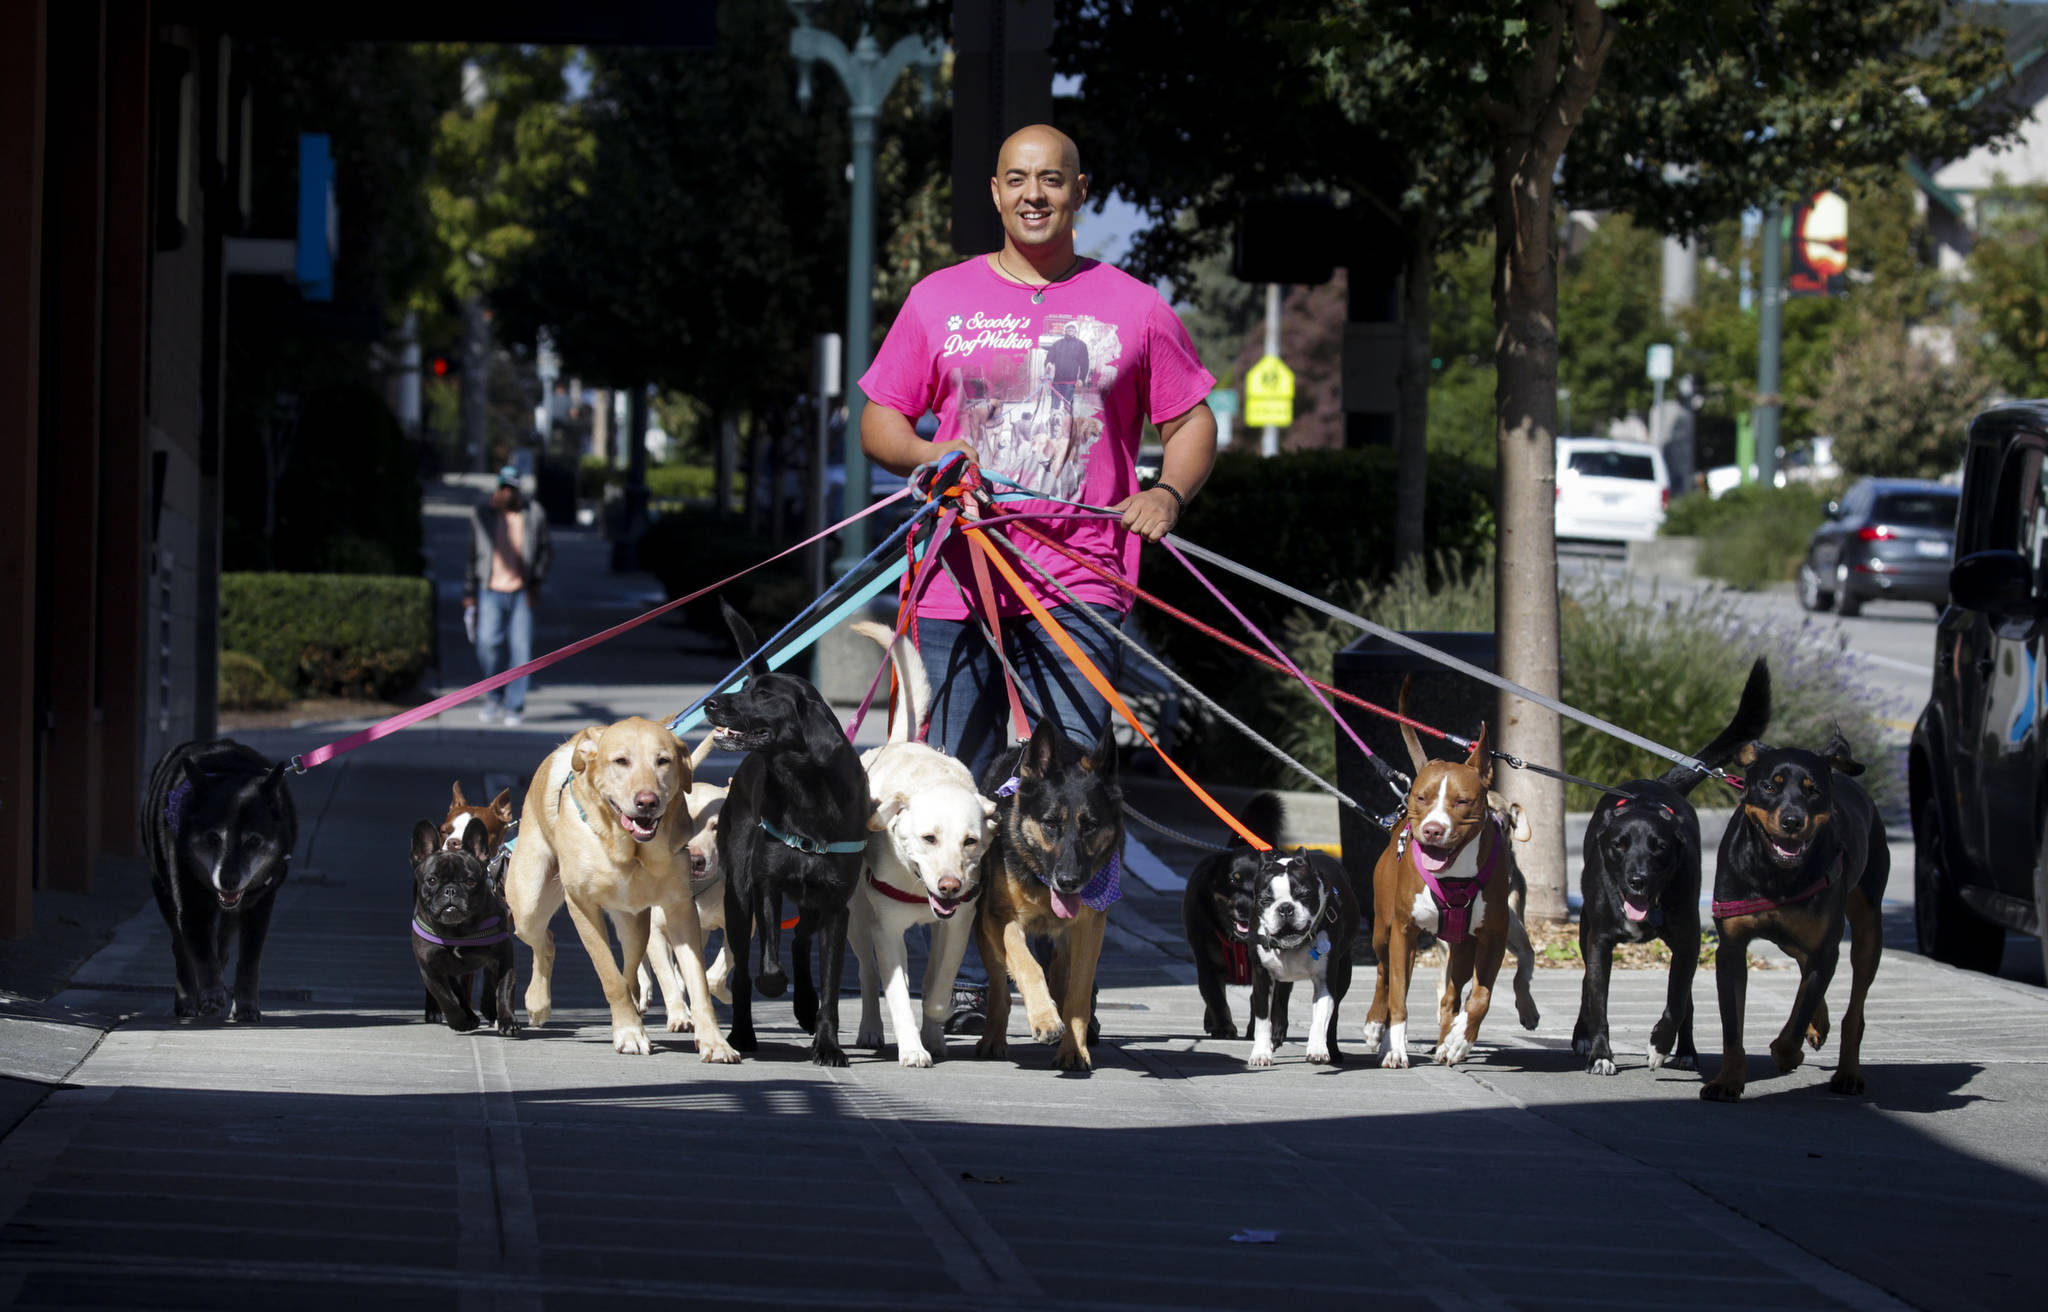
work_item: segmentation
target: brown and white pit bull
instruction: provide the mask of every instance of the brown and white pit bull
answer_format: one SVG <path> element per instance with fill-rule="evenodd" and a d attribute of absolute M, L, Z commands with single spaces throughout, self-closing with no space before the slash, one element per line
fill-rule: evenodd
<path fill-rule="evenodd" d="M 1485 724 L 1465 761 L 1426 761 L 1411 728 L 1401 728 L 1416 767 L 1404 817 L 1375 866 L 1373 937 L 1379 975 L 1363 1038 L 1369 1049 L 1381 1052 L 1383 1068 L 1409 1067 L 1407 1040 L 1408 996 L 1420 934 L 1430 932 L 1446 944 L 1448 956 L 1439 990 L 1439 1035 L 1434 1055 L 1439 1064 L 1452 1064 L 1468 1054 L 1486 1015 L 1502 959 L 1513 934 L 1518 960 L 1516 991 L 1524 1027 L 1534 1028 L 1537 1012 L 1526 990 L 1534 959 L 1509 902 L 1515 871 L 1509 831 L 1488 805 L 1492 772 Z M 1461 1010 L 1458 999 L 1476 975 L 1476 981 Z"/>

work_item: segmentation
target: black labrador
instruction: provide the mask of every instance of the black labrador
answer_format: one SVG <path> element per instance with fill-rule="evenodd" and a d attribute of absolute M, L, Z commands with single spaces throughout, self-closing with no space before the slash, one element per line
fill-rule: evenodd
<path fill-rule="evenodd" d="M 1616 1071 L 1609 1039 L 1608 1002 L 1613 949 L 1619 944 L 1662 940 L 1670 950 L 1666 1007 L 1651 1033 L 1647 1054 L 1648 1068 L 1697 1069 L 1691 992 L 1701 946 L 1699 895 L 1703 873 L 1698 816 L 1687 795 L 1704 775 L 1680 765 L 1659 778 L 1627 781 L 1595 805 L 1585 835 L 1579 940 L 1585 972 L 1573 1046 L 1591 1074 L 1612 1075 Z M 1717 769 L 1765 729 L 1770 713 L 1770 684 L 1765 662 L 1755 661 L 1731 723 L 1696 755 L 1703 764 Z"/>
<path fill-rule="evenodd" d="M 731 980 L 733 1016 L 730 1042 L 743 1053 L 758 1049 L 750 1004 L 756 987 L 766 997 L 779 997 L 788 984 L 781 965 L 780 914 L 785 896 L 797 906 L 801 919 L 795 950 L 807 951 L 813 938 L 818 947 L 821 996 L 811 991 L 807 972 L 799 972 L 798 1020 L 812 1033 L 811 1058 L 817 1065 L 846 1066 L 848 1060 L 839 1042 L 838 1004 L 850 899 L 862 872 L 871 808 L 865 772 L 839 721 L 815 686 L 799 676 L 770 671 L 765 660 L 754 655 L 741 691 L 707 698 L 703 709 L 721 747 L 747 753 L 732 777 L 715 841 L 725 873 L 725 933 L 743 961 Z M 756 651 L 754 633 L 728 604 L 724 615 L 743 656 Z M 757 979 L 750 979 L 743 960 L 757 923 L 762 965 Z"/>

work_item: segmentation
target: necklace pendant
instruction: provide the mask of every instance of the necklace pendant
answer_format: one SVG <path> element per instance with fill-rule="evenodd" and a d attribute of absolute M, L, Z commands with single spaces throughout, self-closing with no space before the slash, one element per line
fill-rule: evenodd
<path fill-rule="evenodd" d="M 1042 287 L 1034 293 L 1031 299 L 1034 304 L 1042 304 L 1044 299 L 1044 289 Z"/>

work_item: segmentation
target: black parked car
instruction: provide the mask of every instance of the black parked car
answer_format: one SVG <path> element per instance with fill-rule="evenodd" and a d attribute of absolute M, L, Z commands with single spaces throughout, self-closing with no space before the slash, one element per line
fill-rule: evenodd
<path fill-rule="evenodd" d="M 1938 620 L 1931 697 L 1914 728 L 1909 755 L 1909 785 L 1914 827 L 1916 935 L 1921 951 L 1941 961 L 1987 971 L 1998 969 L 2007 930 L 2040 935 L 2048 902 L 2044 815 L 2048 815 L 2048 766 L 2044 766 L 2044 628 L 2048 628 L 2048 490 L 2042 471 L 2048 448 L 2048 400 L 1995 407 L 1973 421 L 1967 445 L 1949 603 Z"/>
<path fill-rule="evenodd" d="M 1834 607 L 1843 616 L 1857 616 L 1864 601 L 1881 598 L 1927 601 L 1939 609 L 1946 604 L 1959 492 L 1951 486 L 1923 480 L 1865 478 L 1852 485 L 1839 503 L 1829 503 L 1827 520 L 1813 534 L 1797 580 L 1801 607 L 1814 612 Z"/>

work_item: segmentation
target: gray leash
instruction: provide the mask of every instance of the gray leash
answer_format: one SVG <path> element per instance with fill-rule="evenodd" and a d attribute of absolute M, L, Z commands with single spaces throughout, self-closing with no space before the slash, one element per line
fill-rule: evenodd
<path fill-rule="evenodd" d="M 1179 549 L 1317 611 L 1478 680 L 1703 775 L 1722 775 L 1705 763 L 1591 715 L 1336 606 L 1172 534 L 1170 539 Z M 1514 768 L 1532 769 L 1557 776 L 1553 769 L 1531 765 L 1504 752 L 1495 755 Z"/>
<path fill-rule="evenodd" d="M 1189 847 L 1212 853 L 1227 852 L 1233 850 L 1231 846 L 1196 838 L 1170 828 L 1142 814 L 1126 801 L 1121 805 L 1125 815 L 1166 838 Z"/>
<path fill-rule="evenodd" d="M 1375 825 L 1385 828 L 1384 818 L 1376 815 L 1228 712 L 1127 634 L 1078 601 L 1037 562 L 1017 548 L 1000 529 L 984 529 L 1034 572 L 1090 624 L 1111 635 L 1167 679 L 1185 695 L 1273 757 L 1293 770 L 1315 786 Z M 1405 803 L 1405 793 L 1397 789 L 1397 793 Z"/>

